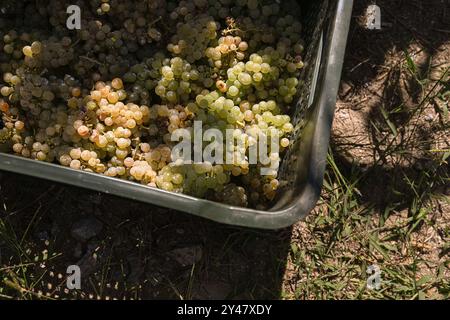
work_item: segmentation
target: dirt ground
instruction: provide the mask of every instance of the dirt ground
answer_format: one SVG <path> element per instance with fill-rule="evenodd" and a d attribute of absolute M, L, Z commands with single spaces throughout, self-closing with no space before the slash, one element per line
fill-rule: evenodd
<path fill-rule="evenodd" d="M 357 215 L 370 214 L 371 218 L 362 225 L 353 225 L 351 232 L 360 232 L 366 236 L 344 237 L 337 245 L 337 255 L 331 255 L 330 269 L 326 271 L 327 259 L 316 259 L 312 253 L 301 266 L 308 271 L 302 271 L 291 255 L 285 279 L 289 287 L 284 286 L 290 297 L 299 297 L 315 298 L 319 297 L 420 298 L 441 298 L 448 295 L 449 264 L 448 233 L 450 218 L 449 196 L 450 192 L 449 165 L 440 161 L 442 153 L 449 150 L 450 136 L 448 113 L 441 111 L 448 106 L 448 95 L 442 99 L 435 97 L 442 81 L 448 93 L 450 58 L 450 1 L 356 1 L 333 127 L 331 146 L 336 163 L 350 182 L 355 182 L 355 192 L 359 193 Z M 350 278 L 351 268 L 336 256 L 347 256 L 363 265 L 376 261 L 384 266 L 392 281 L 402 282 L 408 273 L 403 266 L 414 265 L 413 271 L 409 273 L 416 280 L 427 279 L 428 275 L 441 272 L 446 282 L 416 295 L 401 291 L 393 286 L 381 295 L 366 295 L 361 288 L 337 275 L 343 269 L 350 273 L 343 277 Z M 298 250 L 317 249 L 318 237 L 323 236 L 323 241 L 330 241 L 330 231 L 320 233 L 315 227 L 322 215 L 331 217 L 336 208 L 330 207 L 330 194 L 325 191 L 322 203 L 307 220 L 294 226 L 291 241 L 298 243 Z M 341 280 L 335 282 L 351 289 L 341 294 L 328 294 L 307 291 L 302 282 L 309 282 L 307 273 L 313 273 L 316 278 Z M 398 231 L 417 209 L 417 202 L 427 202 L 427 222 L 406 237 Z M 366 30 L 362 27 L 367 6 L 374 3 L 381 7 L 382 21 L 382 31 Z M 355 255 L 365 256 L 372 246 L 378 246 L 372 240 L 374 233 L 377 240 L 386 240 L 386 246 L 382 244 L 387 253 L 377 250 L 378 254 L 359 259 Z M 393 265 L 401 266 L 403 274 L 392 275 L 399 269 Z M 330 285 L 329 291 L 338 289 Z M 396 229 L 385 232 L 383 228 Z M 436 294 L 438 290 L 445 295 Z"/>
<path fill-rule="evenodd" d="M 182 213 L 107 195 L 0 171 L 0 298 L 37 298 L 131 299 L 198 298 L 212 299 L 397 298 L 448 298 L 450 291 L 449 253 L 450 245 L 450 168 L 444 156 L 450 148 L 450 132 L 448 110 L 449 87 L 447 70 L 450 66 L 450 0 L 412 1 L 392 0 L 376 1 L 382 11 L 382 31 L 370 31 L 360 26 L 366 6 L 374 1 L 356 0 L 341 85 L 337 104 L 331 144 L 332 155 L 322 198 L 307 219 L 289 228 L 276 231 L 261 231 L 221 225 Z M 385 283 L 379 292 L 366 290 L 366 267 L 373 264 L 380 265 Z M 82 273 L 82 290 L 68 290 L 65 285 L 66 267 L 73 264 L 80 265 Z"/>

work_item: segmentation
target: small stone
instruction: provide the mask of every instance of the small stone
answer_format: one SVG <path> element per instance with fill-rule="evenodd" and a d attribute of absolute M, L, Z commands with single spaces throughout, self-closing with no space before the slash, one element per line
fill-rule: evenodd
<path fill-rule="evenodd" d="M 98 220 L 94 218 L 86 218 L 74 223 L 71 232 L 72 237 L 78 240 L 78 241 L 85 242 L 99 234 L 103 227 L 103 224 Z"/>
<path fill-rule="evenodd" d="M 344 81 L 342 81 L 339 90 L 339 96 L 343 98 L 347 96 L 350 92 L 352 90 L 352 86 L 346 82 Z"/>
<path fill-rule="evenodd" d="M 175 249 L 169 252 L 168 255 L 182 266 L 189 266 L 199 262 L 202 257 L 202 247 L 200 246 L 194 246 L 192 247 L 188 247 Z"/>

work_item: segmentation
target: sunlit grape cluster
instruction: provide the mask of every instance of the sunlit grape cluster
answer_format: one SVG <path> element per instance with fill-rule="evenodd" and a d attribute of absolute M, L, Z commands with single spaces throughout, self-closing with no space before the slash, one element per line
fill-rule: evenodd
<path fill-rule="evenodd" d="M 161 0 L 148 1 L 92 0 L 82 4 L 81 30 L 69 30 L 66 26 L 68 0 L 16 1 L 27 12 L 34 13 L 32 19 L 0 18 L 0 48 L 0 142 L 3 148 L 18 156 L 62 165 L 70 168 L 133 181 L 155 188 L 188 194 L 234 205 L 264 208 L 275 198 L 282 181 L 278 181 L 278 167 L 249 163 L 250 149 L 261 135 L 269 138 L 275 134 L 279 137 L 279 150 L 267 149 L 267 157 L 272 161 L 281 161 L 282 153 L 291 146 L 290 135 L 294 130 L 289 114 L 301 83 L 298 79 L 303 66 L 304 43 L 302 39 L 302 26 L 295 14 L 299 12 L 296 1 L 236 0 L 211 1 L 203 0 L 183 1 Z M 210 163 L 180 162 L 172 160 L 172 152 L 177 143 L 170 138 L 179 129 L 186 129 L 193 138 L 195 121 L 200 121 L 203 129 L 215 128 L 224 133 L 231 128 L 236 144 L 224 145 L 232 162 Z M 270 168 L 268 175 L 261 173 L 261 168 Z"/>

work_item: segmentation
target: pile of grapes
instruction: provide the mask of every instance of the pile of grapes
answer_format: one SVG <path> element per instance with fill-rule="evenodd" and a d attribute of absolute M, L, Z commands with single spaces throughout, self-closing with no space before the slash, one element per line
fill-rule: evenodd
<path fill-rule="evenodd" d="M 183 193 L 236 205 L 263 208 L 275 197 L 280 184 L 276 168 L 268 175 L 261 175 L 262 164 L 251 164 L 247 161 L 226 164 L 200 163 L 176 165 L 171 158 L 172 149 L 177 142 L 171 141 L 171 133 L 180 128 L 192 129 L 195 121 L 202 121 L 203 128 L 233 129 L 235 138 L 241 142 L 234 152 L 246 152 L 259 133 L 267 135 L 276 130 L 279 136 L 279 152 L 268 151 L 270 159 L 280 159 L 280 154 L 290 146 L 289 136 L 294 127 L 288 114 L 300 85 L 297 79 L 303 66 L 302 57 L 304 44 L 301 38 L 302 25 L 292 14 L 300 13 L 296 1 L 250 0 L 203 0 L 183 1 L 161 0 L 56 0 L 7 1 L 0 5 L 0 143 L 15 155 L 58 164 L 72 168 L 138 182 L 156 188 Z M 81 29 L 68 29 L 69 5 L 78 5 L 80 9 Z"/>

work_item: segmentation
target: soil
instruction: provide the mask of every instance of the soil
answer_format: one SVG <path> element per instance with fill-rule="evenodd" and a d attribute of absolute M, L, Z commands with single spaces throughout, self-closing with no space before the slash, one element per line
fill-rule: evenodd
<path fill-rule="evenodd" d="M 306 252 L 315 236 L 307 224 L 318 216 L 319 205 L 307 220 L 280 231 L 262 231 L 226 226 L 178 212 L 107 195 L 0 171 L 0 201 L 3 205 L 0 213 L 7 223 L 6 230 L 22 244 L 22 248 L 11 249 L 6 238 L 0 238 L 0 270 L 14 278 L 9 271 L 37 256 L 39 263 L 30 264 L 26 271 L 32 284 L 31 297 L 45 295 L 55 298 L 116 299 L 207 298 L 278 298 L 285 295 L 292 297 L 298 284 L 304 281 L 289 257 L 293 242 Z M 438 0 L 420 1 L 385 0 L 376 1 L 382 9 L 382 31 L 365 30 L 359 23 L 370 0 L 356 1 L 332 135 L 331 147 L 342 169 L 353 167 L 374 172 L 359 188 L 363 203 L 372 205 L 381 212 L 392 199 L 386 196 L 385 185 L 391 183 L 400 189 L 405 187 L 396 174 L 398 168 L 416 170 L 427 165 L 431 159 L 430 150 L 450 148 L 449 132 L 434 103 L 427 103 L 419 114 L 406 122 L 405 115 L 419 105 L 424 96 L 450 65 L 450 1 Z M 423 257 L 432 261 L 442 261 L 441 250 L 445 245 L 441 232 L 450 224 L 450 207 L 445 201 L 434 200 L 433 226 L 426 225 L 414 235 L 414 244 L 422 250 Z M 66 268 L 74 263 L 82 269 L 82 290 L 68 290 L 65 286 Z M 99 223 L 95 229 L 74 237 L 73 230 L 84 219 L 96 219 Z M 382 110 L 393 113 L 393 125 L 400 134 L 396 137 L 384 119 Z M 405 220 L 408 215 L 406 208 L 389 217 L 387 224 Z M 416 77 L 409 72 L 405 51 L 409 53 L 417 69 Z M 346 243 L 344 252 L 359 252 L 359 243 Z M 398 259 L 399 263 L 410 263 L 406 250 Z M 387 145 L 394 141 L 398 152 L 391 152 Z"/>

